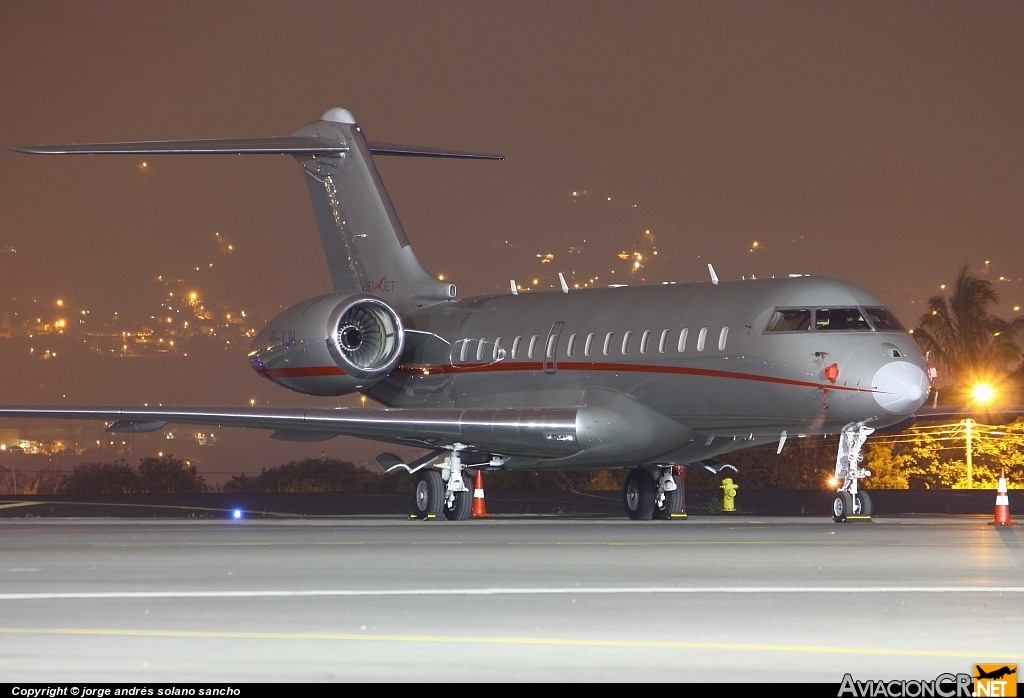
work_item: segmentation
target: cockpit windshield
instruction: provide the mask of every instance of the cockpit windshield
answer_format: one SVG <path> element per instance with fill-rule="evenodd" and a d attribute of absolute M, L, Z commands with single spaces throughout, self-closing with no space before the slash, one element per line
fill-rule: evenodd
<path fill-rule="evenodd" d="M 892 312 L 885 308 L 864 308 L 868 318 L 877 331 L 905 331 L 905 329 L 897 319 Z"/>
<path fill-rule="evenodd" d="M 776 308 L 773 313 L 766 327 L 766 332 L 842 331 L 881 332 L 906 331 L 892 312 L 883 307 L 862 308 L 858 307 L 832 307 L 828 308 Z"/>
<path fill-rule="evenodd" d="M 767 331 L 772 332 L 782 332 L 805 331 L 810 329 L 811 325 L 811 311 L 808 309 L 777 309 L 768 324 Z"/>
<path fill-rule="evenodd" d="M 820 308 L 815 310 L 815 328 L 820 331 L 872 331 L 871 327 L 858 307 L 850 308 Z"/>

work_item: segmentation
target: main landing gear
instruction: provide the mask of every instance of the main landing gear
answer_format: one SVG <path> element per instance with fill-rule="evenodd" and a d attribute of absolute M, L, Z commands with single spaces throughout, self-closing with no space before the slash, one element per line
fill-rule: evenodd
<path fill-rule="evenodd" d="M 623 501 L 627 516 L 633 520 L 649 520 L 653 518 L 664 520 L 683 517 L 682 509 L 684 504 L 682 482 L 674 466 L 657 467 L 657 479 L 647 470 L 640 467 L 629 472 L 623 487 Z"/>
<path fill-rule="evenodd" d="M 844 426 L 841 432 L 836 464 L 835 477 L 837 481 L 842 480 L 833 503 L 833 520 L 838 523 L 850 520 L 869 520 L 872 513 L 872 502 L 867 492 L 858 490 L 858 479 L 872 476 L 869 470 L 859 468 L 863 458 L 861 450 L 868 436 L 875 430 L 866 426 L 864 422 L 854 422 Z"/>
<path fill-rule="evenodd" d="M 445 519 L 459 521 L 466 520 L 470 517 L 473 493 L 466 484 L 463 475 L 465 467 L 461 462 L 460 451 L 466 447 L 460 444 L 455 444 L 448 453 L 440 469 L 425 468 L 417 473 L 414 489 L 414 517 L 422 519 L 434 519 L 443 513 Z"/>

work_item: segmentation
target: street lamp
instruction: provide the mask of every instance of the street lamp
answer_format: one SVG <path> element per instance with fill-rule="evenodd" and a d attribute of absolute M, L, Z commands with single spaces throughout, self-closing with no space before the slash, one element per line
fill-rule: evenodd
<path fill-rule="evenodd" d="M 966 447 L 965 452 L 967 483 L 967 489 L 973 489 L 973 430 L 974 420 L 968 417 L 964 420 L 965 426 L 965 433 Z M 995 389 L 990 385 L 986 383 L 978 383 L 971 390 L 971 395 L 973 403 L 979 406 L 984 405 L 992 401 L 995 397 Z"/>

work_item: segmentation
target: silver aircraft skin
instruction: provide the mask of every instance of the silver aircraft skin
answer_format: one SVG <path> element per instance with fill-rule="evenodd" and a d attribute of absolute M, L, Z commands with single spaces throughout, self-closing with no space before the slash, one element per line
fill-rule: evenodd
<path fill-rule="evenodd" d="M 0 405 L 0 416 L 105 420 L 110 431 L 156 431 L 170 422 L 272 429 L 272 438 L 300 441 L 326 440 L 340 434 L 429 449 L 427 455 L 407 465 L 388 452 L 377 458 L 382 467 L 403 467 L 416 474 L 415 508 L 422 517 L 467 518 L 472 495 L 462 476 L 465 467 L 552 469 L 631 468 L 623 496 L 630 518 L 670 518 L 682 507 L 677 466 L 703 462 L 743 448 L 811 435 L 842 434 L 835 475 L 842 480 L 833 512 L 837 520 L 870 512 L 870 499 L 856 484 L 869 473 L 859 467 L 861 446 L 872 431 L 909 421 L 926 400 L 930 389 L 927 364 L 913 339 L 878 298 L 850 283 L 812 276 L 734 281 L 695 283 L 503 294 L 457 299 L 454 285 L 439 281 L 419 265 L 374 165 L 373 154 L 497 160 L 501 157 L 369 142 L 347 110 L 337 108 L 288 137 L 20 147 L 13 151 L 52 154 L 292 154 L 303 167 L 334 291 L 297 304 L 270 322 L 251 344 L 251 367 L 271 381 L 306 394 L 329 396 L 360 392 L 384 408 L 277 408 Z"/>

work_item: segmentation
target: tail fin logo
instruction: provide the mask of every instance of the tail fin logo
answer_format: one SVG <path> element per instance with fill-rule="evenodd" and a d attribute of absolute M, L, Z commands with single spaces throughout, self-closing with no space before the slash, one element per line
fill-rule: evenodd
<path fill-rule="evenodd" d="M 364 291 L 372 293 L 380 292 L 387 293 L 394 291 L 395 280 L 387 280 L 387 278 L 390 274 L 390 272 L 384 275 L 381 279 L 374 284 L 373 282 L 364 282 Z"/>

